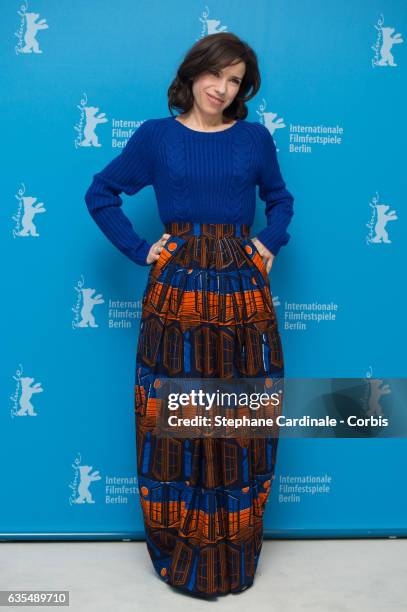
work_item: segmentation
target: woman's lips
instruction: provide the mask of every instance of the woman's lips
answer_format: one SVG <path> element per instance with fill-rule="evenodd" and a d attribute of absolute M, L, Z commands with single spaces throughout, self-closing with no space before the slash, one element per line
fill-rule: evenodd
<path fill-rule="evenodd" d="M 214 104 L 218 106 L 222 105 L 223 103 L 223 101 L 215 98 L 209 94 L 207 92 L 207 95 L 210 101 Z"/>

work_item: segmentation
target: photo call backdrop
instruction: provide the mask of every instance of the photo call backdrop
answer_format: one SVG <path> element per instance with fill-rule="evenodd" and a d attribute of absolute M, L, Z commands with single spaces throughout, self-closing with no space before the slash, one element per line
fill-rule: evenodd
<path fill-rule="evenodd" d="M 339 396 L 350 412 L 361 389 L 367 390 L 366 414 L 394 416 L 405 409 L 406 345 L 405 218 L 406 64 L 407 10 L 405 0 L 369 1 L 226 0 L 214 2 L 147 0 L 75 0 L 62 4 L 43 0 L 4 2 L 1 22 L 3 151 L 1 193 L 3 283 L 2 316 L 2 493 L 0 539 L 144 539 L 136 471 L 134 400 L 135 363 L 142 297 L 150 267 L 136 265 L 109 242 L 88 213 L 84 197 L 94 174 L 114 159 L 143 120 L 168 116 L 167 90 L 185 53 L 201 36 L 229 30 L 248 42 L 258 55 L 262 81 L 260 92 L 248 103 L 248 120 L 262 122 L 273 136 L 283 177 L 295 200 L 289 242 L 276 257 L 269 276 L 284 349 L 286 382 L 297 380 L 296 391 L 286 398 L 287 408 L 306 415 L 315 403 L 335 416 Z M 264 537 L 340 537 L 405 536 L 407 531 L 406 436 L 372 431 L 370 435 L 279 440 L 276 474 L 264 518 Z M 153 243 L 164 233 L 151 185 L 131 197 L 122 194 L 123 208 L 138 234 Z M 265 225 L 264 203 L 258 199 L 252 236 Z"/>

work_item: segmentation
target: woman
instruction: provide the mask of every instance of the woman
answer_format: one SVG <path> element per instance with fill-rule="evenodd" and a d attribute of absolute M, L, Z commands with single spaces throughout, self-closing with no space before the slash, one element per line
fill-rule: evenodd
<path fill-rule="evenodd" d="M 240 592 L 253 584 L 263 539 L 262 519 L 274 475 L 278 438 L 160 437 L 154 432 L 157 419 L 157 389 L 166 378 L 208 378 L 229 379 L 283 377 L 283 354 L 268 278 L 274 257 L 290 237 L 286 230 L 293 214 L 293 199 L 281 175 L 271 134 L 261 123 L 245 121 L 247 110 L 245 103 L 258 92 L 260 81 L 256 53 L 233 33 L 215 33 L 199 40 L 186 55 L 168 92 L 169 108 L 182 109 L 180 115 L 147 120 L 133 133 L 121 154 L 96 175 L 85 196 L 90 213 L 103 232 L 123 253 L 140 265 L 152 264 L 144 294 L 136 363 L 135 402 L 137 437 L 137 469 L 148 551 L 157 574 L 169 585 L 205 598 L 222 593 Z M 122 210 L 120 193 L 134 194 L 147 185 L 153 184 L 165 232 L 153 245 L 139 236 Z M 265 205 L 267 224 L 253 239 L 249 235 L 255 212 L 255 185 Z"/>

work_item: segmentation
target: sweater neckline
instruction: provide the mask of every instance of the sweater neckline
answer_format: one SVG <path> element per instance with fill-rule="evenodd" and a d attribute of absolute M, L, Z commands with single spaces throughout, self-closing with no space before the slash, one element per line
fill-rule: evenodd
<path fill-rule="evenodd" d="M 175 124 L 179 124 L 180 128 L 187 132 L 188 132 L 194 135 L 206 137 L 209 136 L 213 137 L 214 136 L 218 136 L 225 133 L 229 132 L 236 128 L 239 124 L 240 119 L 236 119 L 234 124 L 231 126 L 222 130 L 212 131 L 204 131 L 196 130 L 185 125 L 176 119 L 176 116 L 172 115 L 169 117 L 172 118 Z"/>

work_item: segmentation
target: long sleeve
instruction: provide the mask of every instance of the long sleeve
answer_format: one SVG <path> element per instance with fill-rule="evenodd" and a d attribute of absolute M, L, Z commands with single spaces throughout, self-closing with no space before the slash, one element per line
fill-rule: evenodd
<path fill-rule="evenodd" d="M 275 256 L 279 252 L 280 248 L 288 243 L 290 235 L 287 231 L 288 226 L 294 213 L 293 208 L 294 197 L 287 189 L 280 170 L 276 151 L 276 147 L 272 136 L 268 129 L 262 124 L 255 122 L 259 127 L 260 132 L 259 161 L 259 170 L 258 174 L 259 196 L 266 204 L 265 209 L 265 213 L 267 220 L 267 226 L 255 235 Z"/>
<path fill-rule="evenodd" d="M 152 120 L 150 119 L 140 125 L 128 140 L 121 153 L 112 160 L 104 169 L 93 176 L 93 180 L 85 195 L 85 201 L 90 214 L 107 238 L 123 253 L 136 263 L 142 265 L 147 265 L 146 260 L 151 244 L 137 234 L 130 221 L 121 208 L 123 202 L 119 194 L 123 192 L 128 195 L 133 195 L 152 182 L 152 158 L 149 145 L 149 130 Z"/>

